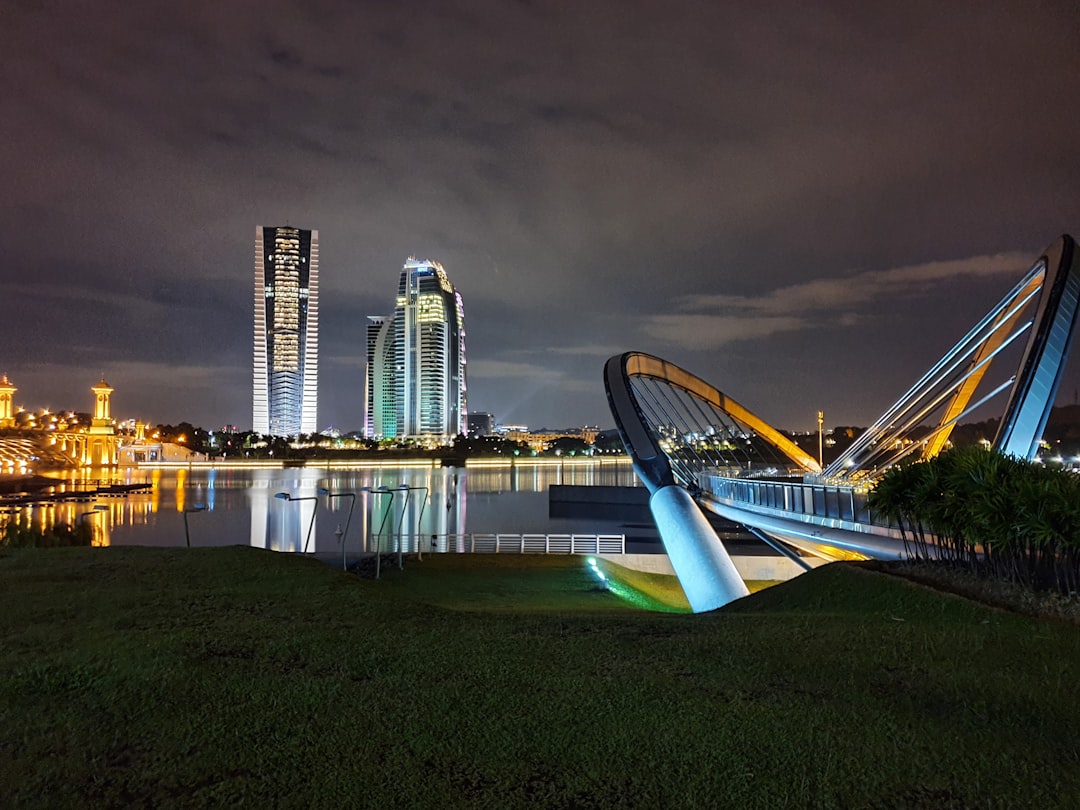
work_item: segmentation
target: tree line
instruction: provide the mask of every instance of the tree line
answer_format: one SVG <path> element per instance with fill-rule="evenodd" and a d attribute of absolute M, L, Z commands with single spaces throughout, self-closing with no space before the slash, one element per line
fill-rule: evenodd
<path fill-rule="evenodd" d="M 332 438 L 316 433 L 287 437 L 264 435 L 251 431 L 229 433 L 223 432 L 213 433 L 187 422 L 176 424 L 159 424 L 146 432 L 160 441 L 181 444 L 196 453 L 220 457 L 276 458 L 280 459 L 337 457 L 344 458 L 383 456 L 424 457 L 467 457 L 530 456 L 538 454 L 528 444 L 498 435 L 476 437 L 456 436 L 449 446 L 430 448 L 414 438 L 380 440 L 370 439 L 353 434 L 338 438 Z M 624 452 L 616 430 L 601 432 L 591 444 L 580 438 L 567 436 L 556 439 L 543 451 L 543 455 L 571 457 Z"/>

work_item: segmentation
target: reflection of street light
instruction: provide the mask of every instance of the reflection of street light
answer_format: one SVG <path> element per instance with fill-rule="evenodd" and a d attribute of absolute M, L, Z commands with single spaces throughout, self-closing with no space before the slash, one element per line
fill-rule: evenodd
<path fill-rule="evenodd" d="M 288 492 L 279 492 L 274 495 L 275 498 L 294 502 L 303 501 L 315 501 L 302 553 L 306 554 L 318 506 L 318 500 L 317 496 L 294 497 Z"/>
<path fill-rule="evenodd" d="M 351 518 L 354 508 L 356 495 L 352 492 L 330 492 L 327 488 L 319 487 L 316 493 L 327 496 L 328 501 L 335 498 L 344 497 L 350 498 L 350 506 L 344 531 L 341 534 L 339 539 L 342 545 L 342 564 L 343 570 L 346 570 L 346 542 L 348 530 L 351 522 Z"/>
<path fill-rule="evenodd" d="M 386 509 L 377 534 L 376 535 L 376 547 L 375 551 L 376 561 L 376 569 L 375 578 L 379 580 L 381 571 L 381 536 L 387 519 L 391 513 L 394 493 L 384 486 L 375 489 L 368 487 L 361 487 L 358 491 L 378 495 L 390 495 L 390 500 Z M 364 550 L 367 551 L 368 544 L 365 538 Z M 367 530 L 370 532 L 370 523 Z"/>
<path fill-rule="evenodd" d="M 207 508 L 206 504 L 198 504 L 194 504 L 190 507 L 183 509 L 183 515 L 185 532 L 186 544 L 189 549 L 190 547 L 190 538 L 187 514 L 194 512 L 199 512 L 203 511 Z"/>
<path fill-rule="evenodd" d="M 79 514 L 76 520 L 76 526 L 82 525 L 86 516 L 92 516 L 101 512 L 107 511 L 109 507 L 103 504 L 95 504 L 91 510 Z M 93 545 L 96 533 L 96 524 L 91 524 L 91 544 Z"/>
<path fill-rule="evenodd" d="M 402 561 L 402 548 L 401 535 L 411 491 L 417 491 L 421 490 L 425 493 L 418 518 L 417 525 L 417 531 L 418 533 L 423 514 L 428 498 L 428 488 L 425 486 L 410 486 L 403 484 L 398 487 L 398 489 L 406 492 L 405 502 L 403 506 L 401 523 L 399 525 L 398 562 L 399 569 L 403 568 Z M 422 552 L 419 551 L 419 542 L 417 542 L 417 548 L 422 560 Z"/>

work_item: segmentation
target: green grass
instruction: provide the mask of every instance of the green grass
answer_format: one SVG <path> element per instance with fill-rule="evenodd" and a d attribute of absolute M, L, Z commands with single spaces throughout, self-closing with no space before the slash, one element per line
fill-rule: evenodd
<path fill-rule="evenodd" d="M 239 547 L 219 549 L 26 549 L 0 555 L 0 807 L 149 807 L 243 805 L 257 807 L 697 807 L 1040 808 L 1080 806 L 1080 701 L 1076 698 L 1080 635 L 1076 626 L 1002 612 L 854 565 L 835 563 L 706 615 L 640 611 L 600 588 L 579 557 L 431 556 L 368 581 L 295 556 Z"/>

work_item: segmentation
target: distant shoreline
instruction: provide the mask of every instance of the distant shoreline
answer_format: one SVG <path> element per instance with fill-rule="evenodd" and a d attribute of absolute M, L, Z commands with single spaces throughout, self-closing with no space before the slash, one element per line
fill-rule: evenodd
<path fill-rule="evenodd" d="M 271 469 L 298 468 L 335 469 L 408 467 L 425 468 L 453 467 L 480 468 L 524 466 L 555 467 L 601 465 L 628 465 L 632 462 L 628 455 L 612 456 L 552 457 L 523 457 L 450 459 L 422 457 L 384 459 L 368 458 L 340 459 L 317 458 L 303 459 L 241 459 L 139 462 L 129 465 L 124 465 L 119 469 L 161 470 L 180 469 Z"/>

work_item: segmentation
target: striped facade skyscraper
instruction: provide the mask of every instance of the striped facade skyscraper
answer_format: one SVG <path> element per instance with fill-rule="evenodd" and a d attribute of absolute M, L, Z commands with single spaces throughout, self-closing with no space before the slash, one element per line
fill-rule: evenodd
<path fill-rule="evenodd" d="M 284 227 L 259 227 L 255 229 L 253 431 L 267 435 L 286 436 L 316 432 L 318 381 L 318 231 Z"/>
<path fill-rule="evenodd" d="M 379 439 L 406 438 L 431 438 L 447 441 L 467 430 L 467 395 L 464 315 L 462 300 L 439 263 L 410 257 L 402 268 L 394 312 L 390 317 L 369 317 L 365 395 L 366 407 L 365 430 L 367 437 Z"/>

